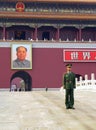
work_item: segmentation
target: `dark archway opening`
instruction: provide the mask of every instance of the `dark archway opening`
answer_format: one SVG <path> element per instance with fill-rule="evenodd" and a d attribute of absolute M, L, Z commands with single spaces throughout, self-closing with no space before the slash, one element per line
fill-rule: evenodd
<path fill-rule="evenodd" d="M 26 39 L 25 36 L 25 31 L 15 31 L 15 40 L 25 40 Z"/>
<path fill-rule="evenodd" d="M 17 71 L 17 72 L 13 74 L 10 80 L 10 85 L 11 86 L 11 83 L 14 78 L 18 77 L 22 79 L 23 81 L 24 79 L 25 85 L 25 91 L 31 91 L 32 89 L 32 79 L 30 75 L 28 75 L 30 74 L 22 70 L 21 71 Z M 11 91 L 11 87 L 10 86 L 10 88 Z"/>
<path fill-rule="evenodd" d="M 42 36 L 42 40 L 46 39 L 44 40 L 49 40 L 50 39 L 50 35 L 49 37 L 50 33 L 48 32 L 43 32 Z"/>

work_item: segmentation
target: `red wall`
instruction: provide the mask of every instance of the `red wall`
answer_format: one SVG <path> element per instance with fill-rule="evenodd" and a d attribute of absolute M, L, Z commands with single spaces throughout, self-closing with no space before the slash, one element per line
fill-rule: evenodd
<path fill-rule="evenodd" d="M 66 70 L 65 65 L 67 64 L 63 62 L 63 48 L 60 49 L 56 48 L 33 48 L 32 51 L 32 70 L 24 70 L 27 72 L 31 75 L 32 79 L 32 87 L 35 88 L 41 88 L 45 87 L 52 88 L 57 88 L 61 87 L 62 83 L 62 75 Z M 13 73 L 14 74 L 17 70 L 12 70 L 11 67 L 11 48 L 0 48 L 0 88 L 9 88 L 10 86 L 10 79 Z M 90 76 L 91 72 L 92 72 L 96 73 L 96 63 L 73 63 L 73 65 L 72 69 L 76 74 L 80 74 L 82 75 L 89 74 Z"/>

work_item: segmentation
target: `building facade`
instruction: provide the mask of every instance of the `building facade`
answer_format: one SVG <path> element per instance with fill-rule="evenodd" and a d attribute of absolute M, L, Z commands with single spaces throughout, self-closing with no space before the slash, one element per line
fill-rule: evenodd
<path fill-rule="evenodd" d="M 73 65 L 73 70 L 77 76 L 82 75 L 89 74 L 96 71 L 95 68 L 96 63 L 95 61 L 96 37 L 96 4 L 95 0 L 90 1 L 86 0 L 82 1 L 83 0 L 74 1 L 76 0 L 60 0 L 59 2 L 56 0 L 51 1 L 49 0 L 19 0 L 21 1 L 13 0 L 1 0 L 0 3 L 0 57 L 1 71 L 0 88 L 10 88 L 11 84 L 17 82 L 22 79 L 24 80 L 27 87 L 27 90 L 31 90 L 33 88 L 58 88 L 62 86 L 62 75 L 66 70 L 65 66 L 67 62 L 71 62 Z M 32 69 L 12 69 L 11 65 L 12 55 L 12 44 L 32 44 Z M 13 80 L 18 78 L 18 81 L 16 80 L 13 82 Z M 81 55 L 82 61 L 80 58 Z M 70 58 L 68 58 L 70 54 Z"/>

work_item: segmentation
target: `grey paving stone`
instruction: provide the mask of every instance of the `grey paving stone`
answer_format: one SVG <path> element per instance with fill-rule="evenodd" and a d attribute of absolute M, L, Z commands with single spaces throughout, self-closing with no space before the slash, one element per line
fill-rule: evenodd
<path fill-rule="evenodd" d="M 0 130 L 96 130 L 96 91 L 92 90 L 84 90 L 76 89 L 75 92 L 75 110 L 70 109 L 66 110 L 65 105 L 65 101 L 64 103 L 65 98 L 65 94 L 64 92 L 56 91 L 46 91 L 48 92 L 42 91 L 20 92 L 0 92 Z"/>

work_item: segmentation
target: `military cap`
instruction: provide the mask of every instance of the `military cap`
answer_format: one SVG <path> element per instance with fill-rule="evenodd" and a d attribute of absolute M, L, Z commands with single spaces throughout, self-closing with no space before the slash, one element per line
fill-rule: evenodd
<path fill-rule="evenodd" d="M 72 64 L 66 64 L 66 67 L 72 67 Z"/>

